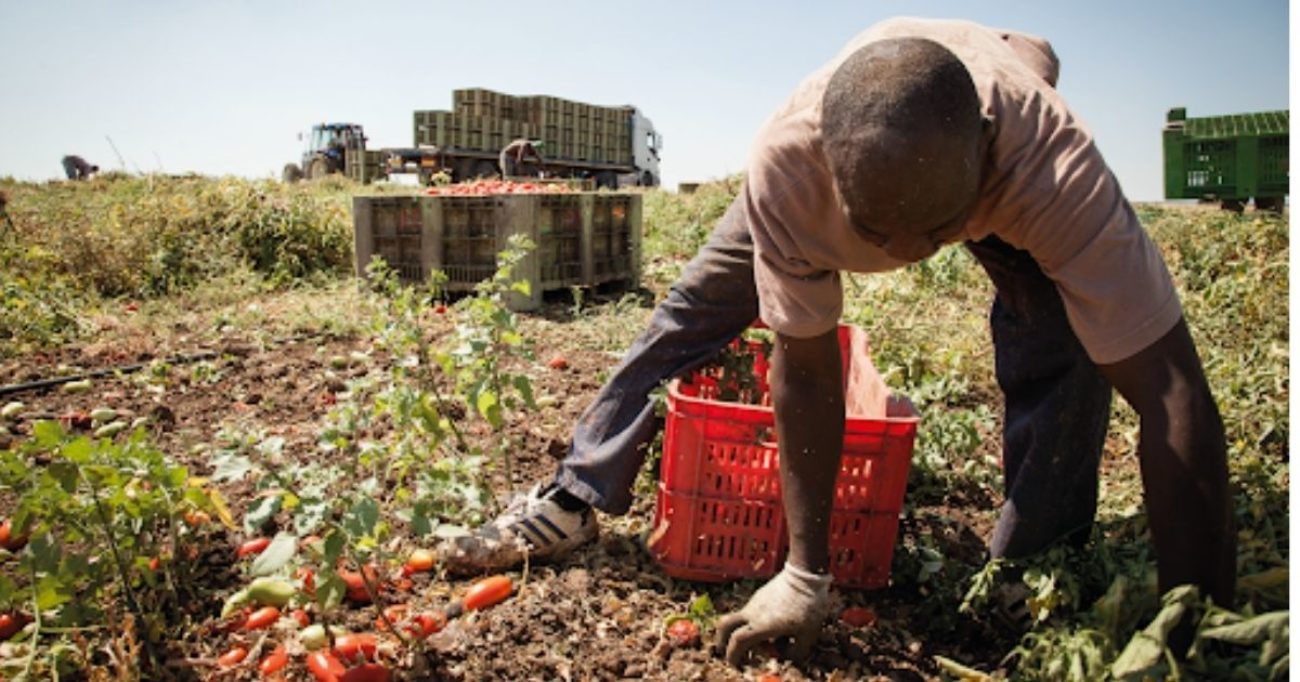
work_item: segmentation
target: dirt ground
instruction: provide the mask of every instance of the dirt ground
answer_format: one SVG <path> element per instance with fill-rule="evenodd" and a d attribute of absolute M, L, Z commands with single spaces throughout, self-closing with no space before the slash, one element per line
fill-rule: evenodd
<path fill-rule="evenodd" d="M 526 574 L 513 573 L 519 587 L 514 596 L 498 607 L 457 620 L 430 641 L 430 654 L 418 661 L 410 652 L 396 656 L 408 679 L 489 680 L 748 680 L 770 671 L 785 680 L 926 679 L 936 678 L 935 653 L 985 666 L 1015 645 L 1009 634 L 972 619 L 955 617 L 943 636 L 934 636 L 935 596 L 911 585 L 867 592 L 835 590 L 835 614 L 848 605 L 870 606 L 878 617 L 874 624 L 856 628 L 834 618 L 826 627 L 810 662 L 799 668 L 766 652 L 742 672 L 729 667 L 704 645 L 675 647 L 663 636 L 665 617 L 685 612 L 694 595 L 708 593 L 720 614 L 740 607 L 760 582 L 694 583 L 667 578 L 642 545 L 655 505 L 653 495 L 640 495 L 630 515 L 603 518 L 601 538 L 559 565 L 532 565 Z M 226 427 L 284 437 L 286 454 L 303 460 L 321 456 L 313 441 L 326 413 L 349 378 L 378 368 L 384 359 L 339 371 L 330 368 L 330 357 L 371 350 L 363 336 L 291 335 L 268 344 L 234 333 L 187 337 L 171 332 L 163 343 L 150 334 L 131 334 L 0 363 L 0 385 L 11 385 L 65 374 L 153 361 L 202 349 L 217 353 L 196 373 L 197 363 L 173 363 L 169 388 L 160 394 L 145 381 L 152 369 L 95 379 L 91 392 L 71 396 L 56 389 L 0 396 L 0 401 L 21 400 L 26 406 L 13 436 L 22 437 L 36 419 L 65 416 L 107 404 L 129 416 L 151 416 L 158 445 L 198 475 L 210 473 L 205 450 Z M 511 434 L 520 444 L 517 476 L 509 485 L 498 475 L 495 492 L 503 496 L 550 475 L 566 448 L 569 428 L 618 359 L 612 352 L 591 350 L 563 324 L 564 310 L 555 306 L 530 327 L 541 352 L 532 368 L 536 391 L 557 399 L 532 421 L 511 425 Z M 217 617 L 223 599 L 241 579 L 227 552 L 212 551 L 200 559 L 211 582 L 210 600 L 193 606 L 201 626 L 169 653 L 187 670 L 204 679 L 256 679 L 254 665 L 218 673 L 210 661 L 240 636 L 222 632 Z M 949 559 L 975 564 L 982 560 L 990 499 L 952 498 L 939 505 L 916 509 L 901 522 L 900 541 L 927 535 Z M 466 581 L 418 575 L 410 594 L 389 594 L 387 600 L 437 606 Z M 238 518 L 251 502 L 252 485 L 247 482 L 224 489 Z M 211 538 L 214 548 L 234 547 L 243 537 L 216 526 Z M 358 629 L 372 627 L 378 606 L 367 606 L 349 616 Z M 289 679 L 309 679 L 300 657 L 290 668 Z M 556 354 L 567 358 L 568 369 L 549 369 L 545 361 Z"/>

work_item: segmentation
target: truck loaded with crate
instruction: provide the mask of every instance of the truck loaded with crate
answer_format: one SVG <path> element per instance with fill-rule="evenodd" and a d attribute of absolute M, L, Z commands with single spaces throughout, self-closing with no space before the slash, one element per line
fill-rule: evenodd
<path fill-rule="evenodd" d="M 1163 132 L 1165 192 L 1166 199 L 1198 199 L 1204 201 L 1218 201 L 1226 209 L 1240 211 L 1253 198 L 1257 210 L 1282 211 L 1289 188 L 1289 110 L 1187 118 L 1185 107 L 1169 110 Z"/>
<path fill-rule="evenodd" d="M 606 189 L 622 186 L 658 186 L 661 179 L 659 164 L 663 141 L 649 119 L 633 106 L 600 106 L 543 95 L 515 96 L 479 88 L 454 90 L 452 110 L 414 111 L 414 144 L 410 147 L 369 150 L 361 125 L 350 123 L 324 123 L 313 126 L 300 164 L 287 163 L 282 176 L 286 182 L 320 177 L 333 173 L 343 173 L 361 183 L 396 174 L 413 174 L 426 186 L 440 172 L 455 182 L 500 175 L 499 160 L 501 150 L 514 139 L 528 139 L 538 145 L 544 162 L 533 171 L 555 178 L 579 178 Z"/>
<path fill-rule="evenodd" d="M 456 181 L 497 174 L 499 151 L 516 138 L 541 142 L 542 168 L 548 176 L 590 178 L 599 187 L 660 185 L 659 155 L 664 142 L 652 123 L 633 106 L 599 106 L 544 95 L 516 96 L 479 88 L 454 90 L 451 111 L 415 111 L 414 134 L 417 149 L 434 150 L 435 169 L 446 171 Z M 428 164 L 427 155 L 414 161 Z"/>

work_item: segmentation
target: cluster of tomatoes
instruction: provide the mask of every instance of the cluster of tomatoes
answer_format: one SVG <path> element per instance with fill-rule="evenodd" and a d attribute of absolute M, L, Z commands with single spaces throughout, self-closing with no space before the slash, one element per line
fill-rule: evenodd
<path fill-rule="evenodd" d="M 390 668 L 379 660 L 391 653 L 391 644 L 383 641 L 383 634 L 347 632 L 341 628 L 312 623 L 312 617 L 302 608 L 282 611 L 295 596 L 297 588 L 282 580 L 268 580 L 260 586 L 256 580 L 249 590 L 250 596 L 257 590 L 263 605 L 257 608 L 246 608 L 223 623 L 223 630 L 236 635 L 234 646 L 217 659 L 217 666 L 225 670 L 246 665 L 250 653 L 248 643 L 253 633 L 273 628 L 288 617 L 287 630 L 297 630 L 296 642 L 280 643 L 256 665 L 263 679 L 282 679 L 294 655 L 305 654 L 304 665 L 317 682 L 379 682 L 391 679 Z M 508 598 L 514 588 L 509 576 L 499 575 L 482 579 L 471 586 L 459 600 L 441 610 L 413 614 L 405 603 L 386 606 L 374 623 L 377 633 L 388 633 L 395 628 L 411 639 L 424 639 L 442 630 L 448 621 L 464 612 L 486 608 Z M 410 575 L 432 571 L 436 560 L 432 552 L 417 548 L 402 565 L 401 576 L 386 582 L 372 563 L 364 567 L 363 572 L 339 570 L 338 574 L 345 584 L 347 601 L 360 606 L 371 603 L 371 593 L 366 584 L 383 589 L 390 584 L 399 592 L 410 592 Z M 236 556 L 242 560 L 256 557 L 270 545 L 269 538 L 254 538 L 237 547 Z M 315 577 L 310 568 L 300 567 L 293 577 L 303 594 L 310 595 L 315 592 Z"/>
<path fill-rule="evenodd" d="M 426 190 L 426 194 L 438 196 L 484 196 L 498 194 L 536 194 L 569 193 L 573 191 L 569 185 L 562 183 L 546 183 L 493 179 L 483 179 L 441 187 L 432 187 Z"/>

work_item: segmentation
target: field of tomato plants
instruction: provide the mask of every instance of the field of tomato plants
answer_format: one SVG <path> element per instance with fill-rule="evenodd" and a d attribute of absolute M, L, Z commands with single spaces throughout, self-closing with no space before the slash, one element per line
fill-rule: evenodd
<path fill-rule="evenodd" d="M 846 320 L 869 331 L 876 363 L 893 389 L 910 397 L 923 415 L 888 589 L 834 592 L 835 608 L 810 661 L 798 667 L 767 652 L 739 671 L 707 650 L 716 615 L 742 606 L 759 582 L 695 583 L 667 578 L 643 548 L 653 513 L 658 453 L 651 452 L 631 514 L 602 518 L 602 536 L 564 562 L 481 576 L 448 575 L 435 552 L 438 541 L 490 518 L 517 492 L 548 474 L 566 450 L 569 429 L 740 185 L 737 177 L 708 184 L 692 195 L 646 192 L 643 278 L 639 288 L 557 291 L 538 314 L 513 314 L 500 304 L 511 285 L 504 270 L 532 245 L 513 242 L 501 257 L 503 272 L 468 297 L 402 286 L 380 268 L 365 285 L 351 275 L 350 195 L 368 189 L 335 179 L 291 186 L 231 179 L 107 176 L 90 182 L 34 184 L 0 180 L 6 200 L 0 228 L 0 674 L 5 679 L 417 680 L 628 679 L 1283 679 L 1288 674 L 1289 456 L 1288 234 L 1286 218 L 1189 206 L 1142 206 L 1140 215 L 1165 253 L 1226 422 L 1239 535 L 1239 599 L 1232 609 L 1213 608 L 1188 589 L 1157 594 L 1135 455 L 1136 417 L 1118 400 L 1103 466 L 1101 507 L 1092 539 L 1083 549 L 1060 547 L 1017 566 L 989 563 L 984 547 L 1000 504 L 999 405 L 985 318 L 992 292 L 975 261 L 959 248 L 888 276 L 846 278 Z M 991 595 L 1008 574 L 1024 572 L 1031 627 L 1022 633 L 992 615 Z M 1188 612 L 1197 620 L 1197 640 L 1187 658 L 1172 658 L 1164 646 L 1169 623 Z"/>

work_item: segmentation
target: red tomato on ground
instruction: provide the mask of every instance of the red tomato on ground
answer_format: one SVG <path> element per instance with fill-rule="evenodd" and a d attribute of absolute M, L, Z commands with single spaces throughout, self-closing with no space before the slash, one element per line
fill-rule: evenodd
<path fill-rule="evenodd" d="M 512 581 L 508 576 L 498 575 L 482 579 L 471 586 L 467 591 L 462 601 L 463 609 L 468 610 L 473 610 L 485 608 L 496 604 L 509 597 L 512 591 Z"/>
<path fill-rule="evenodd" d="M 700 634 L 698 626 L 695 622 L 688 619 L 681 619 L 674 622 L 667 627 L 666 632 L 666 636 L 673 645 L 679 647 L 686 647 L 693 646 L 699 642 Z"/>
<path fill-rule="evenodd" d="M 257 555 L 264 551 L 269 545 L 271 541 L 270 538 L 262 537 L 246 541 L 239 546 L 236 552 L 237 558 L 243 558 Z"/>
<path fill-rule="evenodd" d="M 246 658 L 248 651 L 244 646 L 235 646 L 217 659 L 218 665 L 223 668 L 229 668 L 238 665 Z"/>
<path fill-rule="evenodd" d="M 851 606 L 844 609 L 840 615 L 840 620 L 847 625 L 857 628 L 865 627 L 873 625 L 877 619 L 875 612 L 870 608 L 858 606 Z"/>
<path fill-rule="evenodd" d="M 6 641 L 20 631 L 27 623 L 31 621 L 31 618 L 25 614 L 20 612 L 8 613 L 0 614 L 0 642 Z"/>
<path fill-rule="evenodd" d="M 263 659 L 259 665 L 259 671 L 265 676 L 273 674 L 283 669 L 288 664 L 288 655 L 284 646 L 280 645 L 275 648 L 272 653 Z"/>
<path fill-rule="evenodd" d="M 313 674 L 318 682 L 339 682 L 341 677 L 348 671 L 341 662 L 330 653 L 323 651 L 317 651 L 309 654 L 306 662 L 308 670 Z"/>
<path fill-rule="evenodd" d="M 14 534 L 11 519 L 7 518 L 0 524 L 0 547 L 12 552 L 17 552 L 24 548 L 28 541 L 28 536 L 24 534 Z"/>
<path fill-rule="evenodd" d="M 263 629 L 269 627 L 279 619 L 280 615 L 280 611 L 277 607 L 271 606 L 267 606 L 258 609 L 248 616 L 247 620 L 244 625 L 244 630 L 249 631 Z"/>
<path fill-rule="evenodd" d="M 378 641 L 374 634 L 364 633 L 349 633 L 335 637 L 335 643 L 332 653 L 340 659 L 346 661 L 352 661 L 362 656 L 367 660 L 374 660 L 377 651 Z"/>

